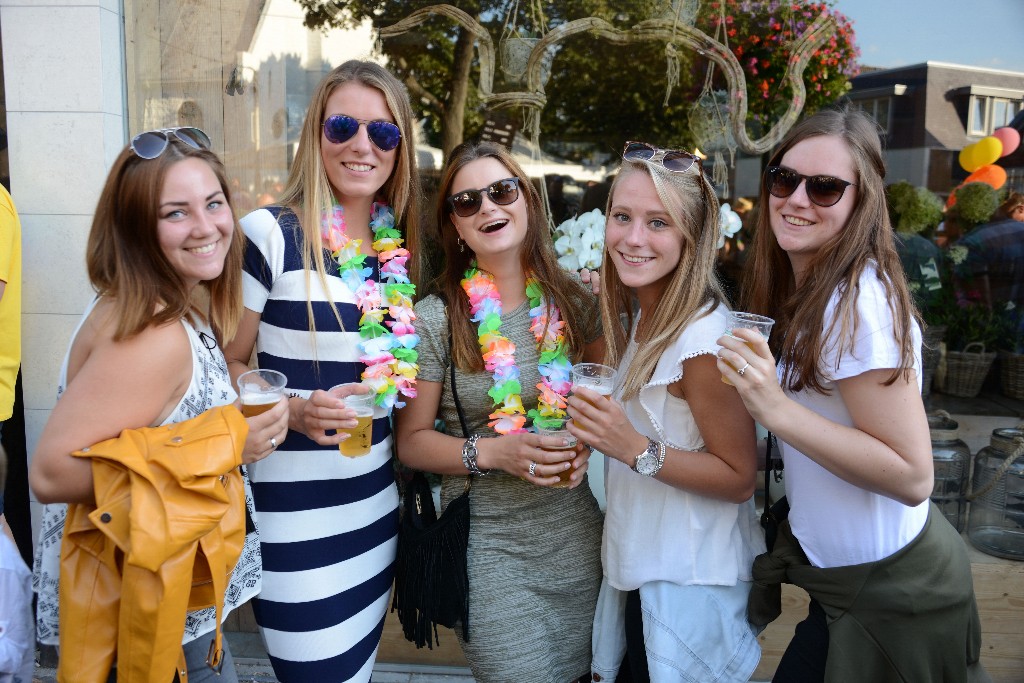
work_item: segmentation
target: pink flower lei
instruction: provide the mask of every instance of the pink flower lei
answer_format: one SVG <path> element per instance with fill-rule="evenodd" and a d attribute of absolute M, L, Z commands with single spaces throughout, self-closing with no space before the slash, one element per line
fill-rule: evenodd
<path fill-rule="evenodd" d="M 378 255 L 380 282 L 371 279 L 372 268 L 363 266 L 366 255 L 360 252 L 361 240 L 347 237 L 343 206 L 337 204 L 329 215 L 326 211 L 321 224 L 321 237 L 340 266 L 340 277 L 355 297 L 362 315 L 359 324 L 361 360 L 367 367 L 360 377 L 376 391 L 375 403 L 387 410 L 405 405 L 397 396 L 416 397 L 415 377 L 418 371 L 416 347 L 419 341 L 413 322 L 415 318 L 412 301 L 416 286 L 410 282 L 406 264 L 410 254 L 402 245 L 401 233 L 395 227 L 394 214 L 386 204 L 374 202 L 369 226 L 375 238 L 372 244 Z M 391 320 L 384 321 L 385 312 L 390 315 Z"/>
<path fill-rule="evenodd" d="M 522 403 L 518 368 L 514 361 L 515 345 L 500 332 L 502 309 L 500 295 L 491 275 L 478 269 L 474 261 L 465 273 L 461 286 L 469 298 L 473 321 L 478 324 L 479 343 L 487 372 L 491 372 L 494 385 L 488 392 L 497 409 L 488 416 L 492 420 L 487 424 L 499 434 L 525 433 L 526 416 L 530 417 L 536 424 L 551 419 L 565 419 L 566 398 L 571 388 L 571 366 L 566 351 L 563 320 L 557 307 L 545 298 L 539 282 L 532 276 L 527 278 L 526 293 L 530 303 L 531 330 L 537 342 L 539 352 L 538 365 L 541 381 L 536 385 L 539 392 L 536 408 L 526 411 Z"/>

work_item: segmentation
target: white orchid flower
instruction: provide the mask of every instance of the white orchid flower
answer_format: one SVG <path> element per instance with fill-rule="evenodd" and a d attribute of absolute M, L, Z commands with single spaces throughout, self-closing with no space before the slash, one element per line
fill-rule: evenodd
<path fill-rule="evenodd" d="M 722 248 L 727 237 L 732 237 L 742 228 L 742 221 L 740 217 L 736 212 L 732 210 L 729 203 L 725 203 L 720 206 L 720 234 L 717 248 Z"/>

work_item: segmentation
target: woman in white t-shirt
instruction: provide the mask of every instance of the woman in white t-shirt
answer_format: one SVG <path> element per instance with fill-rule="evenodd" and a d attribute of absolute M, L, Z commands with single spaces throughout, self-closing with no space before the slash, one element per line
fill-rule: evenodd
<path fill-rule="evenodd" d="M 622 167 L 612 185 L 607 220 L 601 303 L 608 364 L 619 367 L 612 401 L 580 387 L 569 400 L 572 433 L 606 455 L 607 510 L 602 547 L 603 580 L 594 623 L 592 679 L 614 681 L 621 665 L 629 669 L 631 681 L 748 681 L 759 660 L 760 648 L 745 613 L 754 556 L 764 548 L 752 501 L 757 468 L 754 425 L 735 390 L 722 382 L 715 358 L 718 337 L 725 327 L 727 305 L 713 270 L 719 237 L 719 204 L 697 158 L 687 152 L 659 149 L 644 143 L 626 143 Z"/>
<path fill-rule="evenodd" d="M 768 343 L 749 330 L 737 330 L 738 339 L 722 336 L 719 368 L 735 385 L 752 417 L 776 435 L 784 459 L 789 529 L 819 580 L 836 582 L 832 593 L 808 587 L 812 599 L 807 620 L 799 625 L 774 677 L 776 681 L 828 681 L 843 653 L 857 652 L 859 680 L 892 680 L 889 666 L 905 671 L 899 653 L 886 653 L 880 631 L 896 623 L 905 626 L 901 652 L 923 653 L 917 663 L 940 678 L 905 676 L 898 680 L 963 680 L 952 671 L 965 665 L 956 635 L 968 636 L 974 600 L 965 548 L 950 526 L 929 519 L 929 499 L 934 484 L 928 425 L 921 397 L 920 318 L 909 295 L 886 210 L 883 181 L 885 172 L 877 126 L 860 111 L 829 109 L 796 125 L 773 155 L 766 170 L 751 259 L 744 277 L 744 308 L 777 320 Z M 846 578 L 851 567 L 886 566 L 892 578 L 910 569 L 914 567 L 941 567 L 950 574 L 932 584 L 886 583 L 873 576 L 870 588 L 886 599 L 866 603 L 862 586 L 854 589 Z M 947 639 L 929 639 L 923 593 L 949 588 L 950 596 L 935 609 L 958 608 L 942 616 L 958 632 Z M 949 662 L 949 651 L 958 652 L 959 662 Z M 935 545 L 917 542 L 927 536 Z"/>

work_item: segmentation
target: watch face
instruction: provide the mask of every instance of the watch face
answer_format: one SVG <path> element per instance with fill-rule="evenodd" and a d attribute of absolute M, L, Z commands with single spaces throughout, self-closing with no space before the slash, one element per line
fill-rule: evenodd
<path fill-rule="evenodd" d="M 649 476 L 655 473 L 657 469 L 658 457 L 650 453 L 644 453 L 636 460 L 636 471 L 641 474 Z"/>

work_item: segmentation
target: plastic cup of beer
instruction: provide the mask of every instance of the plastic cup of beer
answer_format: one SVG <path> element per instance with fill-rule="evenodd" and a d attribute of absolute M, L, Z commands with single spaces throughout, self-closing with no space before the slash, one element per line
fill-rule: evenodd
<path fill-rule="evenodd" d="M 752 329 L 756 331 L 766 340 L 769 338 L 770 332 L 775 321 L 767 317 L 745 312 L 730 311 L 727 317 L 727 321 L 724 333 L 735 338 L 733 330 L 743 328 Z M 723 374 L 721 378 L 725 384 L 732 386 L 734 384 Z M 749 343 L 744 342 L 749 346 Z"/>
<path fill-rule="evenodd" d="M 245 417 L 252 417 L 268 411 L 284 397 L 287 384 L 287 378 L 283 373 L 268 369 L 256 369 L 244 373 L 238 377 L 237 382 L 242 412 Z"/>
<path fill-rule="evenodd" d="M 610 366 L 594 363 L 583 363 L 572 366 L 571 377 L 573 388 L 582 387 L 607 397 L 611 395 L 614 387 L 616 370 Z"/>
<path fill-rule="evenodd" d="M 350 436 L 339 443 L 340 454 L 347 457 L 360 457 L 370 453 L 372 442 L 372 429 L 375 394 L 371 388 L 370 392 L 365 394 L 351 394 L 342 398 L 345 407 L 356 412 L 357 427 L 350 430 L 342 430 Z M 362 386 L 368 386 L 359 383 L 338 384 L 328 392 L 335 395 L 343 388 L 350 388 Z"/>
<path fill-rule="evenodd" d="M 538 418 L 534 423 L 534 427 L 538 435 L 545 437 L 554 437 L 564 439 L 565 445 L 555 447 L 541 446 L 541 449 L 547 452 L 564 454 L 564 458 L 571 461 L 576 455 L 575 447 L 578 440 L 566 428 L 567 419 L 559 418 Z M 570 475 L 576 470 L 575 466 L 558 473 L 559 483 L 554 485 L 553 488 L 568 488 L 571 484 Z"/>

